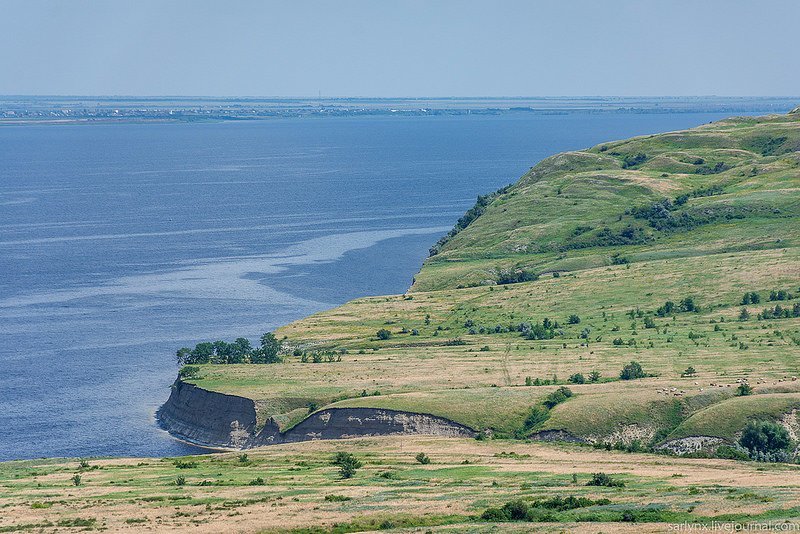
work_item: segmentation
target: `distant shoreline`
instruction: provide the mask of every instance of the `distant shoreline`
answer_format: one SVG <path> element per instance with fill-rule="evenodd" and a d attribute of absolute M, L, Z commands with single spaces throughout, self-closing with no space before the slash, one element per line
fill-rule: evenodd
<path fill-rule="evenodd" d="M 541 115 L 596 114 L 725 113 L 731 115 L 739 113 L 785 113 L 797 106 L 800 97 L 514 97 L 492 98 L 461 97 L 441 98 L 398 98 L 390 99 L 368 98 L 248 98 L 170 97 L 0 96 L 0 125 L 21 124 L 167 123 L 238 121 L 342 117 L 396 117 L 498 115 Z"/>

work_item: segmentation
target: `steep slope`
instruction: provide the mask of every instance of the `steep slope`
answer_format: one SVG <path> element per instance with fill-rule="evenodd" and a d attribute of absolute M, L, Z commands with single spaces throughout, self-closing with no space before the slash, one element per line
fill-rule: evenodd
<path fill-rule="evenodd" d="M 283 364 L 203 365 L 187 381 L 206 390 L 252 399 L 256 412 L 255 434 L 268 424 L 286 432 L 313 413 L 339 409 L 365 408 L 431 415 L 479 431 L 510 436 L 554 437 L 612 443 L 636 441 L 655 446 L 698 436 L 712 444 L 733 438 L 749 418 L 720 417 L 744 379 L 755 388 L 748 413 L 783 421 L 799 399 L 800 370 L 800 114 L 780 116 L 736 118 L 688 130 L 603 144 L 585 151 L 565 153 L 544 160 L 512 186 L 482 199 L 433 250 L 408 295 L 362 298 L 278 329 L 287 349 Z M 650 377 L 619 381 L 620 368 L 635 359 Z M 572 397 L 554 405 L 550 396 L 571 377 Z M 690 366 L 697 372 L 682 377 Z"/>

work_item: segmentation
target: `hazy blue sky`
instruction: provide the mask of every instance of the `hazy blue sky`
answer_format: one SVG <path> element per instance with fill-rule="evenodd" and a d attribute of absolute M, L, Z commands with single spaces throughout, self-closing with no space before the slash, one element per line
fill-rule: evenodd
<path fill-rule="evenodd" d="M 715 0 L 401 1 L 381 0 L 279 1 L 128 0 L 80 1 L 0 0 L 0 94 L 233 95 L 282 95 L 379 96 L 636 95 L 800 95 L 800 0 Z"/>

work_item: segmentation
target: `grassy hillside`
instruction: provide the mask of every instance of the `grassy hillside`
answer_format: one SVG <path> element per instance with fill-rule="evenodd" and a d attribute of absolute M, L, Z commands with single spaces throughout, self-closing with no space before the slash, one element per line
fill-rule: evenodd
<path fill-rule="evenodd" d="M 800 212 L 798 200 L 798 170 L 800 166 L 800 113 L 781 116 L 734 118 L 688 130 L 601 144 L 588 150 L 558 154 L 541 162 L 511 187 L 498 194 L 467 227 L 441 242 L 416 278 L 413 291 L 425 291 L 452 287 L 492 284 L 506 271 L 525 270 L 537 274 L 554 271 L 572 271 L 626 261 L 694 256 L 739 250 L 759 250 L 798 245 L 798 231 L 790 228 Z"/>
<path fill-rule="evenodd" d="M 385 407 L 444 416 L 478 430 L 520 436 L 545 429 L 564 430 L 584 439 L 612 441 L 637 439 L 652 443 L 696 433 L 732 439 L 749 418 L 725 416 L 740 382 L 746 378 L 756 393 L 746 401 L 759 416 L 779 420 L 800 396 L 792 377 L 800 375 L 800 314 L 793 311 L 800 294 L 800 113 L 781 116 L 735 118 L 689 130 L 602 144 L 585 151 L 565 153 L 544 160 L 512 186 L 482 199 L 435 248 L 407 295 L 363 298 L 283 327 L 276 332 L 291 350 L 283 363 L 270 365 L 205 365 L 191 381 L 204 388 L 254 398 L 261 423 L 271 416 L 286 428 L 323 406 Z M 595 382 L 569 385 L 575 395 L 533 422 L 529 417 L 554 390 L 578 372 L 588 381 L 592 371 L 601 374 Z M 620 382 L 620 368 L 635 359 L 651 377 Z M 293 352 L 335 351 L 342 361 L 306 362 Z M 758 294 L 758 304 L 743 304 L 744 294 Z M 773 317 L 774 306 L 790 310 L 787 317 Z M 377 339 L 377 330 L 389 330 L 389 339 Z M 698 372 L 692 377 L 681 377 L 690 366 Z"/>

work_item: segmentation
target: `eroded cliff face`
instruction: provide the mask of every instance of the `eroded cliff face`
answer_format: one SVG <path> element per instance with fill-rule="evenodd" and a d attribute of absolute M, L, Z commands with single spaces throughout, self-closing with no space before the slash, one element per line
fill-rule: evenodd
<path fill-rule="evenodd" d="M 455 437 L 472 437 L 476 434 L 472 429 L 444 418 L 423 414 L 375 408 L 331 408 L 318 411 L 285 432 L 280 432 L 277 424 L 271 420 L 260 431 L 256 432 L 256 415 L 254 402 L 250 399 L 208 391 L 188 383 L 178 381 L 173 385 L 170 399 L 158 410 L 157 417 L 161 426 L 177 437 L 198 444 L 212 447 L 241 449 L 272 444 L 320 439 L 341 439 L 350 437 L 407 434 L 420 434 Z"/>
<path fill-rule="evenodd" d="M 254 401 L 247 398 L 208 391 L 191 384 L 177 380 L 173 386 L 169 399 L 158 411 L 156 415 L 160 425 L 178 438 L 200 445 L 238 449 L 246 447 L 251 440 L 256 428 L 256 414 Z"/>

